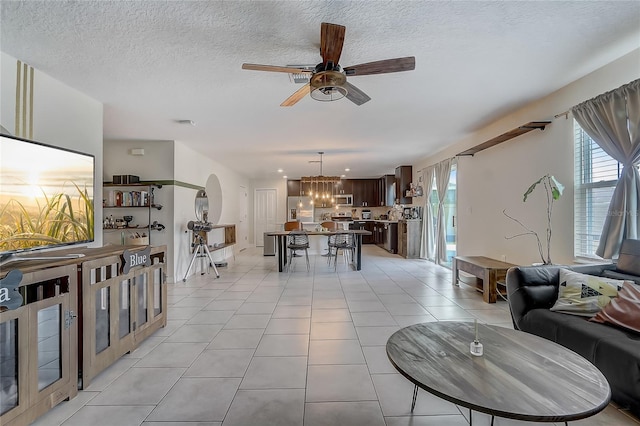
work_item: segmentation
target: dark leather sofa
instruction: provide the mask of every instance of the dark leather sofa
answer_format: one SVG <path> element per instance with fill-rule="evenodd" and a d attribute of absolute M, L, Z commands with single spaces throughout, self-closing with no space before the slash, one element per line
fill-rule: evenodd
<path fill-rule="evenodd" d="M 606 376 L 611 388 L 613 401 L 628 409 L 640 418 L 640 334 L 625 329 L 588 321 L 588 318 L 550 311 L 558 296 L 559 271 L 563 266 L 512 267 L 507 274 L 506 281 L 509 304 L 515 329 L 531 333 L 561 344 L 579 354 L 594 364 Z M 566 268 L 582 273 L 621 279 L 628 279 L 640 284 L 640 240 L 625 240 L 617 264 L 571 266 Z"/>

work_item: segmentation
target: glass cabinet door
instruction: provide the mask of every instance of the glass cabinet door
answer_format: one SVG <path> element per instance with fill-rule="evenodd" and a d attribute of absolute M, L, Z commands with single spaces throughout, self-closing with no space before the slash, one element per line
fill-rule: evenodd
<path fill-rule="evenodd" d="M 18 406 L 20 402 L 19 397 L 18 388 L 20 384 L 19 382 L 18 339 L 18 331 L 19 323 L 18 319 L 14 318 L 5 322 L 0 323 L 0 415 L 1 415 Z"/>
<path fill-rule="evenodd" d="M 62 305 L 57 304 L 38 310 L 37 315 L 37 325 L 38 347 L 37 357 L 38 361 L 38 391 L 41 391 L 62 378 Z"/>
<path fill-rule="evenodd" d="M 120 282 L 119 293 L 120 302 L 119 305 L 119 338 L 121 339 L 130 334 L 131 330 L 131 280 L 127 279 Z"/>
<path fill-rule="evenodd" d="M 158 268 L 153 271 L 153 290 L 154 297 L 153 310 L 153 316 L 156 317 L 162 313 L 162 296 L 163 274 L 163 268 Z"/>
<path fill-rule="evenodd" d="M 98 354 L 107 349 L 111 345 L 110 338 L 110 332 L 111 328 L 110 319 L 110 287 L 103 287 L 95 290 L 95 353 Z"/>
<path fill-rule="evenodd" d="M 136 307 L 137 311 L 137 316 L 136 327 L 138 328 L 142 326 L 147 323 L 148 319 L 148 282 L 149 282 L 147 273 L 143 273 L 135 277 L 136 293 L 137 299 L 137 303 Z"/>

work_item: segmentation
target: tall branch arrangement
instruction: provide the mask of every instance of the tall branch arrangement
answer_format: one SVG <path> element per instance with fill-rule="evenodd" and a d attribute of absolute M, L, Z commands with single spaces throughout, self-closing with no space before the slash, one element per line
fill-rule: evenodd
<path fill-rule="evenodd" d="M 564 186 L 556 180 L 554 176 L 546 174 L 532 184 L 523 195 L 523 202 L 526 202 L 528 198 L 539 184 L 544 187 L 546 196 L 547 219 L 546 238 L 546 258 L 542 242 L 537 232 L 524 225 L 521 221 L 513 217 L 506 213 L 506 209 L 503 210 L 503 214 L 521 226 L 526 232 L 519 233 L 505 238 L 510 239 L 522 236 L 533 235 L 536 239 L 540 256 L 543 264 L 547 265 L 552 264 L 550 248 L 551 248 L 552 226 L 551 222 L 553 209 L 553 203 L 560 198 L 564 190 Z"/>

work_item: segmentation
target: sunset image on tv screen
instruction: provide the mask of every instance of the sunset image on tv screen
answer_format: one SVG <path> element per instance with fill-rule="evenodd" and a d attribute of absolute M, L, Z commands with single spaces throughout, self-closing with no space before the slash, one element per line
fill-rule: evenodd
<path fill-rule="evenodd" d="M 94 161 L 92 156 L 17 139 L 1 136 L 0 141 L 0 252 L 6 252 L 92 241 L 94 238 L 93 209 Z"/>

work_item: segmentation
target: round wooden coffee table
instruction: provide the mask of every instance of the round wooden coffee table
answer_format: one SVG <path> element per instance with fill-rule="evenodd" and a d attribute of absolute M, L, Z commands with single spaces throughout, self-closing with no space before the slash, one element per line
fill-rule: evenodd
<path fill-rule="evenodd" d="M 501 327 L 478 324 L 479 338 L 484 348 L 484 356 L 477 357 L 470 354 L 470 344 L 474 338 L 474 322 L 433 322 L 408 326 L 394 333 L 389 339 L 386 346 L 387 355 L 395 368 L 415 385 L 412 404 L 412 412 L 419 387 L 441 398 L 469 409 L 471 425 L 471 410 L 482 412 L 493 416 L 537 422 L 566 422 L 589 417 L 603 410 L 609 402 L 611 393 L 608 382 L 597 368 L 581 356 L 555 343 L 534 335 Z"/>

